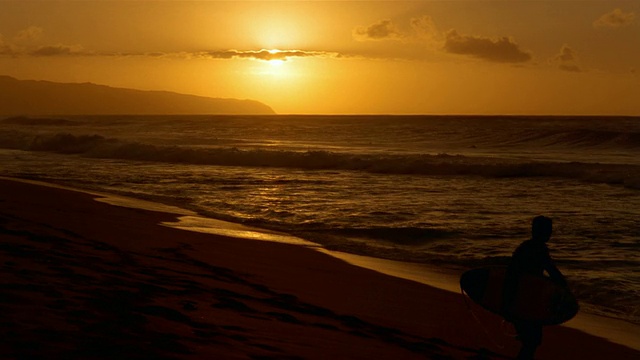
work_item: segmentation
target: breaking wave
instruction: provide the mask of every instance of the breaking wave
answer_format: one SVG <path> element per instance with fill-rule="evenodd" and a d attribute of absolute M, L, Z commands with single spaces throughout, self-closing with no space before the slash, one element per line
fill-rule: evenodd
<path fill-rule="evenodd" d="M 392 155 L 380 154 L 358 154 L 313 150 L 307 151 L 297 151 L 262 149 L 239 149 L 234 147 L 200 148 L 177 146 L 161 146 L 127 141 L 95 135 L 77 135 L 66 133 L 32 135 L 18 131 L 0 131 L 0 148 L 71 154 L 95 158 L 191 164 L 248 167 L 270 167 L 293 168 L 312 170 L 348 170 L 387 174 L 402 174 L 436 176 L 480 176 L 496 178 L 553 177 L 600 183 L 622 185 L 628 188 L 640 189 L 640 165 L 573 162 L 562 162 L 540 161 L 454 155 L 443 153 L 435 155 L 425 154 Z"/>

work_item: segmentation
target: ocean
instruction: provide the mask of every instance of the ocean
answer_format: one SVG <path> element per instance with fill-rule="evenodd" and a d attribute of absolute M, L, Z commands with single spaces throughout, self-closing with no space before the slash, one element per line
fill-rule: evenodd
<path fill-rule="evenodd" d="M 36 180 L 153 201 L 187 209 L 207 217 L 293 235 L 331 250 L 411 263 L 427 264 L 456 271 L 492 264 L 506 264 L 516 245 L 529 238 L 531 218 L 542 213 L 554 219 L 554 234 L 549 245 L 556 264 L 567 277 L 583 311 L 640 324 L 640 118 L 614 117 L 428 116 L 90 116 L 0 119 L 0 175 Z"/>

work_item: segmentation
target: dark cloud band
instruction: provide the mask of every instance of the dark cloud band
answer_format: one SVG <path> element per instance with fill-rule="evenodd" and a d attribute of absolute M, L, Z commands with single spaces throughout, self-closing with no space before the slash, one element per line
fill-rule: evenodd
<path fill-rule="evenodd" d="M 353 37 L 357 40 L 361 41 L 374 40 L 378 40 L 397 39 L 402 37 L 402 35 L 396 28 L 391 21 L 392 20 L 385 19 L 366 27 L 358 27 L 353 30 Z"/>
<path fill-rule="evenodd" d="M 456 30 L 452 30 L 446 33 L 445 39 L 444 50 L 449 53 L 472 56 L 489 61 L 511 63 L 528 62 L 531 58 L 530 54 L 520 49 L 518 44 L 505 37 L 494 39 L 484 37 L 468 35 L 460 35 Z"/>

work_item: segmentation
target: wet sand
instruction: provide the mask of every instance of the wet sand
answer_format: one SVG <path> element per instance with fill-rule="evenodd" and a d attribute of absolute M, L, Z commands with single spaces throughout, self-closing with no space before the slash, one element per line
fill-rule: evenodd
<path fill-rule="evenodd" d="M 95 201 L 96 195 L 0 179 L 0 314 L 0 353 L 5 358 L 99 358 L 318 359 L 496 359 L 513 358 L 520 344 L 505 334 L 501 321 L 496 317 L 466 303 L 461 295 L 416 282 L 386 275 L 356 266 L 305 246 L 244 239 L 187 231 L 159 225 L 178 221 L 179 214 L 117 206 Z M 567 327 L 545 327 L 543 344 L 537 354 L 539 359 L 638 359 L 640 352 Z"/>

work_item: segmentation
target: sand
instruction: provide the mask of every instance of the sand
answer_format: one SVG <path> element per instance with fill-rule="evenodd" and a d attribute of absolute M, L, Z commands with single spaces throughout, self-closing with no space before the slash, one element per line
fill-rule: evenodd
<path fill-rule="evenodd" d="M 124 207 L 95 201 L 97 195 L 0 179 L 0 339 L 1 358 L 93 359 L 97 358 L 214 359 L 510 359 L 518 352 L 519 342 L 504 333 L 509 331 L 497 317 L 466 303 L 461 295 L 416 282 L 391 276 L 353 265 L 307 246 L 245 239 L 188 231 L 159 225 L 176 221 L 181 214 Z M 566 326 L 545 327 L 544 340 L 537 354 L 537 359 L 639 359 L 640 352 Z"/>

